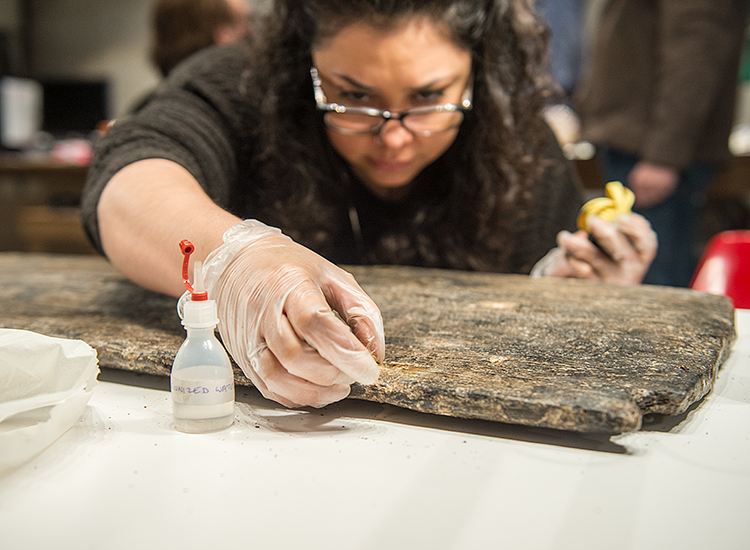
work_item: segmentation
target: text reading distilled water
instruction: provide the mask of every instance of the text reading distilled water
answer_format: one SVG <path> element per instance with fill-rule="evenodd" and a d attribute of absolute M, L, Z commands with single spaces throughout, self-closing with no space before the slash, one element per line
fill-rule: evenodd
<path fill-rule="evenodd" d="M 203 433 L 221 430 L 231 426 L 234 420 L 235 407 L 234 402 L 234 383 L 232 377 L 227 375 L 227 369 L 221 366 L 201 365 L 174 370 L 171 377 L 171 389 L 173 408 L 173 416 L 176 430 L 191 433 Z"/>

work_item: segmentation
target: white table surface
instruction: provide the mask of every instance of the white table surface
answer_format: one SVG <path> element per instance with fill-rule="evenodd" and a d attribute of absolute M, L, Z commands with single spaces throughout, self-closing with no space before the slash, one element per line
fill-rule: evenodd
<path fill-rule="evenodd" d="M 205 435 L 184 435 L 171 428 L 171 405 L 167 379 L 105 370 L 79 423 L 29 463 L 0 477 L 0 549 L 218 549 L 231 548 L 370 549 L 391 548 L 670 549 L 750 549 L 750 310 L 737 311 L 738 340 L 729 359 L 721 369 L 713 392 L 681 417 L 656 419 L 639 432 L 608 438 L 425 415 L 388 406 L 350 400 L 321 410 L 289 411 L 263 399 L 252 389 L 238 388 L 237 422 L 227 431 Z"/>

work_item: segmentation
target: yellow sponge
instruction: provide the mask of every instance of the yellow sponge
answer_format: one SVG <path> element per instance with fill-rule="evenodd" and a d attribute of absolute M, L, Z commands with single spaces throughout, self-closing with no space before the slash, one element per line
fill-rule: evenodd
<path fill-rule="evenodd" d="M 617 181 L 606 183 L 605 189 L 607 197 L 598 197 L 590 200 L 583 205 L 579 213 L 577 224 L 580 229 L 587 231 L 587 220 L 589 216 L 595 215 L 607 221 L 614 221 L 619 215 L 630 213 L 634 203 L 635 197 L 633 192 Z"/>

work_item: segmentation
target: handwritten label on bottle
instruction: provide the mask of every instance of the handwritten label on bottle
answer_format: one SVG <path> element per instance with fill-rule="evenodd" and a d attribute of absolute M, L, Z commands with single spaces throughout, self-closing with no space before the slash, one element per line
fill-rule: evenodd
<path fill-rule="evenodd" d="M 173 375 L 171 379 L 171 387 L 172 399 L 179 403 L 195 405 L 214 405 L 224 403 L 230 401 L 234 401 L 234 384 L 232 379 L 195 380 L 191 379 L 187 380 Z"/>

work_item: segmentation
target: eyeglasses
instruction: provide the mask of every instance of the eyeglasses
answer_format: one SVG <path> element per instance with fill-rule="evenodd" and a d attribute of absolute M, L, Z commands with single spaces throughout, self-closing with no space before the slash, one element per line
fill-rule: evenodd
<path fill-rule="evenodd" d="M 428 136 L 458 128 L 464 120 L 464 113 L 472 108 L 472 90 L 470 84 L 463 95 L 461 104 L 446 104 L 416 108 L 400 112 L 396 112 L 367 107 L 350 107 L 328 102 L 322 89 L 320 77 L 316 68 L 312 67 L 310 71 L 317 108 L 325 113 L 323 118 L 327 126 L 340 133 L 357 135 L 378 134 L 388 120 L 398 120 L 405 129 L 418 136 Z"/>

